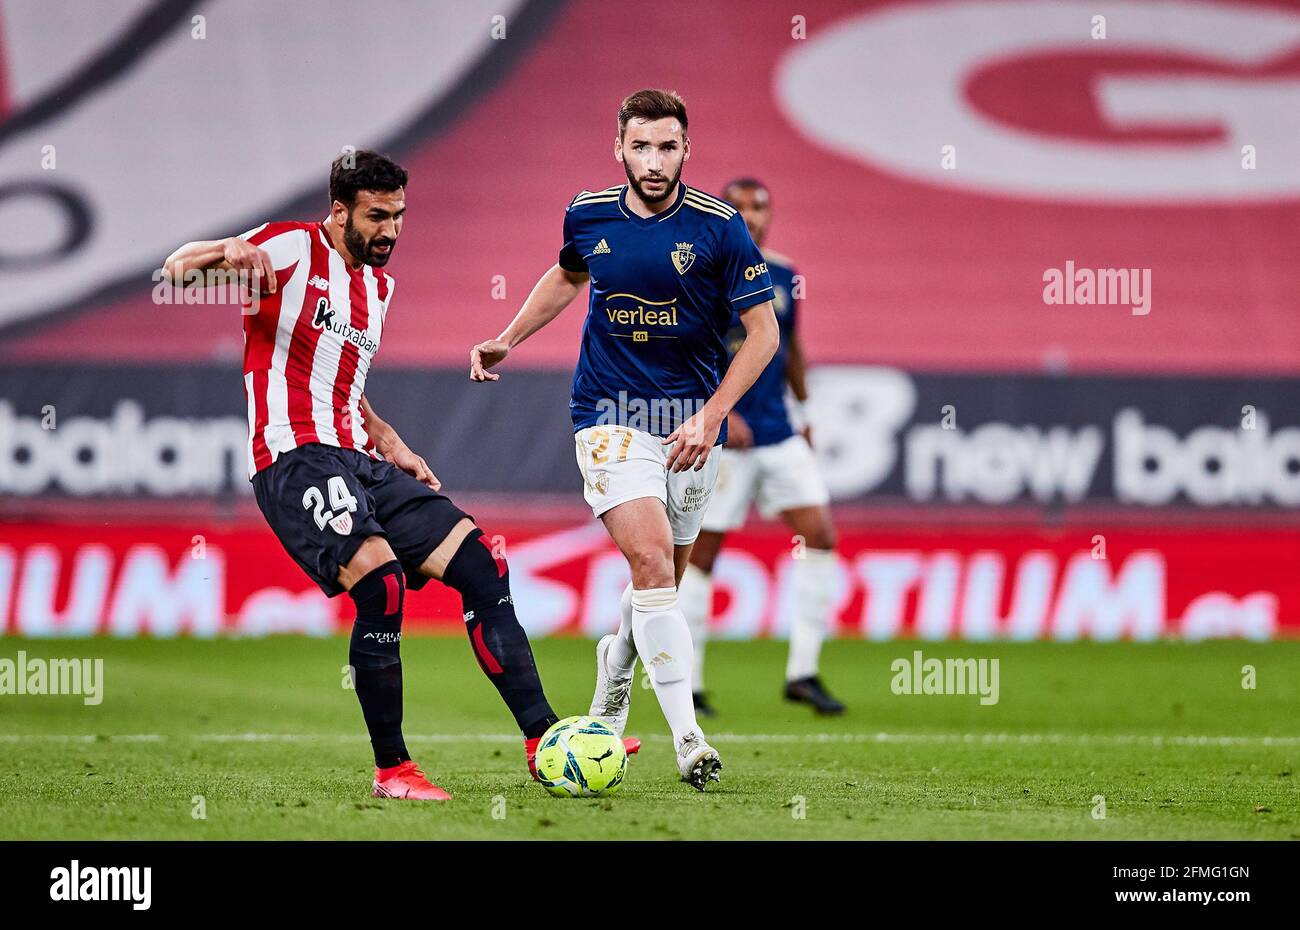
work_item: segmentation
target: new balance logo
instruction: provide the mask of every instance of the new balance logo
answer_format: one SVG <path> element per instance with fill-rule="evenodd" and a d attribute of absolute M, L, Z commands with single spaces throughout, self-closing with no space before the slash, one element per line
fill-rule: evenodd
<path fill-rule="evenodd" d="M 612 251 L 608 245 L 605 239 L 602 238 L 593 251 L 593 254 L 611 254 Z"/>
<path fill-rule="evenodd" d="M 328 292 L 329 290 L 329 281 L 318 274 L 308 279 L 307 285 L 314 288 Z"/>
<path fill-rule="evenodd" d="M 662 651 L 651 658 L 647 664 L 652 665 L 663 665 L 674 661 L 673 657 L 667 653 Z"/>

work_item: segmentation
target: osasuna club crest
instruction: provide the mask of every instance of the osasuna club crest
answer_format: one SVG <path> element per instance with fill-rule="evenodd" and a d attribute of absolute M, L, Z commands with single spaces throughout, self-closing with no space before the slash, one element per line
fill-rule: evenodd
<path fill-rule="evenodd" d="M 682 242 L 676 243 L 676 250 L 670 253 L 673 264 L 680 275 L 684 275 L 695 259 L 695 254 L 691 250 L 694 244 Z"/>

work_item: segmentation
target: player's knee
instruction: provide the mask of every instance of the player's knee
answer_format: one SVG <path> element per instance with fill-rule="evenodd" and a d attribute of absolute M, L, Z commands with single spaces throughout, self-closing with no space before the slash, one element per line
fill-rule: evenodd
<path fill-rule="evenodd" d="M 402 616 L 405 582 L 402 567 L 398 561 L 391 560 L 368 573 L 353 585 L 349 593 L 357 608 L 357 616 L 353 625 L 349 655 L 349 663 L 356 669 L 377 670 L 396 674 L 400 667 L 400 651 Z"/>
<path fill-rule="evenodd" d="M 653 545 L 637 545 L 624 550 L 629 564 L 634 588 L 638 589 L 675 588 L 675 574 L 671 553 Z"/>
<path fill-rule="evenodd" d="M 356 582 L 348 592 L 357 607 L 358 618 L 374 620 L 383 619 L 401 621 L 405 589 L 404 573 L 400 563 L 395 558 L 371 570 Z"/>
<path fill-rule="evenodd" d="M 391 562 L 395 561 L 396 557 L 388 541 L 383 536 L 369 536 L 361 545 L 346 565 L 342 566 L 339 571 L 339 581 L 350 590 L 365 577 Z"/>
<path fill-rule="evenodd" d="M 827 507 L 797 508 L 783 512 L 782 516 L 804 546 L 809 549 L 824 550 L 833 550 L 838 542 L 833 521 Z"/>
<path fill-rule="evenodd" d="M 807 548 L 821 550 L 833 550 L 837 544 L 836 534 L 832 526 L 820 526 L 805 535 L 804 542 Z"/>
<path fill-rule="evenodd" d="M 692 547 L 689 558 L 689 563 L 706 574 L 711 573 L 722 541 L 722 535 L 702 530 Z"/>
<path fill-rule="evenodd" d="M 448 563 L 441 581 L 461 594 L 463 602 L 469 606 L 509 595 L 508 565 L 503 555 L 494 548 L 481 529 L 476 527 L 465 538 Z"/>

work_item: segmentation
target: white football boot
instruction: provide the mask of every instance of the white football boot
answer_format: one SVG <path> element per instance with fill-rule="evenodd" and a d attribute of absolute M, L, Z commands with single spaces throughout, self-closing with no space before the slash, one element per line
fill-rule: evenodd
<path fill-rule="evenodd" d="M 622 738 L 629 712 L 631 688 L 634 676 L 634 670 L 621 678 L 614 676 L 608 664 L 608 652 L 616 634 L 609 634 L 600 639 L 596 648 L 597 666 L 596 685 L 589 715 L 601 718 Z"/>
<path fill-rule="evenodd" d="M 723 766 L 718 752 L 706 743 L 698 732 L 692 731 L 682 737 L 677 744 L 677 763 L 682 780 L 689 783 L 698 790 L 704 791 L 709 781 L 720 781 L 720 772 Z"/>

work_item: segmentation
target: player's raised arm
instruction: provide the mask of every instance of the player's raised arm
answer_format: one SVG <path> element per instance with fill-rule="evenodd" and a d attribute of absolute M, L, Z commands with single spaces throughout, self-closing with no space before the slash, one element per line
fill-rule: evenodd
<path fill-rule="evenodd" d="M 719 239 L 722 262 L 721 276 L 729 305 L 738 312 L 746 334 L 718 388 L 701 409 L 681 424 L 663 443 L 676 442 L 666 462 L 669 471 L 682 471 L 691 466 L 700 471 L 706 463 L 723 422 L 736 404 L 754 383 L 775 354 L 779 344 L 780 336 L 772 300 L 774 292 L 766 262 L 749 233 L 743 218 L 739 213 L 732 213 Z"/>
<path fill-rule="evenodd" d="M 163 267 L 164 276 L 175 284 L 183 284 L 187 272 L 215 270 L 230 271 L 249 276 L 260 291 L 265 281 L 264 293 L 274 293 L 278 287 L 272 257 L 266 250 L 253 245 L 241 237 L 233 236 L 220 240 L 203 240 L 186 243 L 173 252 L 165 261 Z"/>
<path fill-rule="evenodd" d="M 668 437 L 663 440 L 664 444 L 676 443 L 666 463 L 669 471 L 682 471 L 691 466 L 698 470 L 704 467 L 723 422 L 739 400 L 754 383 L 775 354 L 780 338 L 772 301 L 768 300 L 744 310 L 740 315 L 746 334 L 743 344 L 732 359 L 727 372 L 716 391 L 700 411 L 685 421 Z"/>
<path fill-rule="evenodd" d="M 541 277 L 509 326 L 496 338 L 479 343 L 470 351 L 470 376 L 473 381 L 499 381 L 499 375 L 488 370 L 503 361 L 511 349 L 548 324 L 571 303 L 588 281 L 589 275 L 585 272 L 574 271 L 556 264 Z"/>
<path fill-rule="evenodd" d="M 563 243 L 556 263 L 540 278 L 510 325 L 495 339 L 487 340 L 475 346 L 470 352 L 470 378 L 478 382 L 499 380 L 499 375 L 487 371 L 505 359 L 512 348 L 548 324 L 572 302 L 590 278 L 586 259 L 576 244 L 576 226 L 572 201 L 563 222 Z"/>

